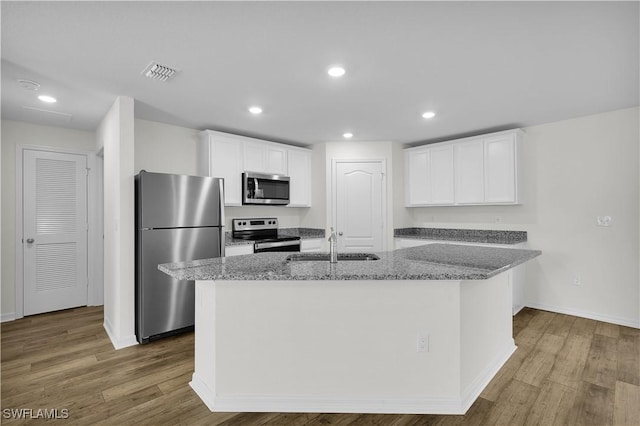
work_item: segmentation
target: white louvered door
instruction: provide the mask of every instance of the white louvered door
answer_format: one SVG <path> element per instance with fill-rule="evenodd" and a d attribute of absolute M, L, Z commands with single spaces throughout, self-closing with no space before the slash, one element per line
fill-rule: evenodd
<path fill-rule="evenodd" d="M 87 187 L 86 156 L 31 150 L 25 150 L 23 158 L 23 239 L 24 281 L 24 314 L 29 315 L 80 306 L 87 304 Z"/>

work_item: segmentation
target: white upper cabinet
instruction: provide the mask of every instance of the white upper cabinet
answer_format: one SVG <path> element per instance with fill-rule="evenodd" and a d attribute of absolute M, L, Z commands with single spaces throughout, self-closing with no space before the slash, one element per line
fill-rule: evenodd
<path fill-rule="evenodd" d="M 405 155 L 405 202 L 406 206 L 421 205 L 447 205 L 453 203 L 454 199 L 453 160 L 453 146 L 435 146 L 406 150 Z"/>
<path fill-rule="evenodd" d="M 302 148 L 295 148 L 291 147 L 287 149 L 288 176 L 290 177 L 290 202 L 289 207 L 311 207 L 311 150 Z"/>
<path fill-rule="evenodd" d="M 207 130 L 200 133 L 197 153 L 198 173 L 200 175 L 224 178 L 225 198 L 225 206 L 240 206 L 242 202 L 241 174 L 243 170 L 243 144 L 241 138 L 236 136 Z"/>
<path fill-rule="evenodd" d="M 484 139 L 484 163 L 486 172 L 484 181 L 485 187 L 485 202 L 490 203 L 512 203 L 517 202 L 516 181 L 516 173 L 517 169 L 516 160 L 516 145 L 515 141 L 516 137 L 513 133 Z"/>
<path fill-rule="evenodd" d="M 213 131 L 205 130 L 200 135 L 198 146 L 198 174 L 206 176 L 221 177 L 225 179 L 225 206 L 242 206 L 241 174 L 245 171 L 290 176 L 290 207 L 309 207 L 311 203 L 311 150 L 242 136 Z"/>
<path fill-rule="evenodd" d="M 430 148 L 430 180 L 429 185 L 431 188 L 431 203 L 441 205 L 450 204 L 454 202 L 454 153 L 453 146 L 447 145 Z"/>
<path fill-rule="evenodd" d="M 461 204 L 475 204 L 484 202 L 484 146 L 482 140 L 474 140 L 453 145 L 454 146 L 455 166 L 455 202 Z"/>
<path fill-rule="evenodd" d="M 458 205 L 519 204 L 519 146 L 523 133 L 519 129 L 429 145 L 405 150 L 405 206 Z"/>
<path fill-rule="evenodd" d="M 427 184 L 429 177 L 430 151 L 424 147 L 420 149 L 410 150 L 405 151 L 405 205 L 409 206 L 416 205 L 425 205 L 430 203 L 431 199 L 431 188 Z"/>
<path fill-rule="evenodd" d="M 247 139 L 244 143 L 244 170 L 254 172 L 279 175 L 287 175 L 287 150 L 283 145 L 252 139 Z"/>

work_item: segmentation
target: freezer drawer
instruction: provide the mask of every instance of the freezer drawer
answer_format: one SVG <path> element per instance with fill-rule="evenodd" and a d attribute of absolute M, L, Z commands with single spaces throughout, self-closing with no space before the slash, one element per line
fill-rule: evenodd
<path fill-rule="evenodd" d="M 174 279 L 158 270 L 158 264 L 216 257 L 220 257 L 222 228 L 218 227 L 200 228 L 139 230 L 138 235 L 136 273 L 136 337 L 141 344 L 153 339 L 194 325 L 195 286 L 193 281 L 182 281 Z"/>

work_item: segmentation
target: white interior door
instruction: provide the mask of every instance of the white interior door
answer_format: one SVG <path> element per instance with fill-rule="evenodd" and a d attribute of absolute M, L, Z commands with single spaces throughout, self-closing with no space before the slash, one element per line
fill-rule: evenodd
<path fill-rule="evenodd" d="M 87 304 L 87 161 L 86 156 L 71 154 L 30 150 L 25 150 L 23 157 L 23 238 L 24 314 L 28 315 L 85 305 Z"/>
<path fill-rule="evenodd" d="M 385 209 L 384 200 L 384 169 L 382 161 L 352 162 L 345 162 L 339 161 L 335 163 L 334 186 L 335 194 L 335 217 L 334 228 L 338 235 L 338 250 L 346 252 L 379 251 L 384 250 L 383 240 L 384 232 L 384 213 Z"/>

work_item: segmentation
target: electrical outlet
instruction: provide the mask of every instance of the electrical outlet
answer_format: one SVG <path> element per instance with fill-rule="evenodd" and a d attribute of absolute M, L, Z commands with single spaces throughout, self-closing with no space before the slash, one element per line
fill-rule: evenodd
<path fill-rule="evenodd" d="M 572 279 L 572 281 L 573 285 L 578 286 L 582 285 L 581 284 L 581 279 L 580 275 L 574 275 Z"/>
<path fill-rule="evenodd" d="M 502 221 L 502 217 L 498 215 L 499 216 L 495 216 L 494 221 L 496 223 L 501 223 Z"/>
<path fill-rule="evenodd" d="M 608 227 L 612 225 L 612 217 L 610 216 L 597 216 L 597 226 L 606 227 Z"/>
<path fill-rule="evenodd" d="M 417 344 L 416 351 L 419 352 L 429 352 L 429 335 L 426 333 L 418 333 L 417 338 Z"/>

